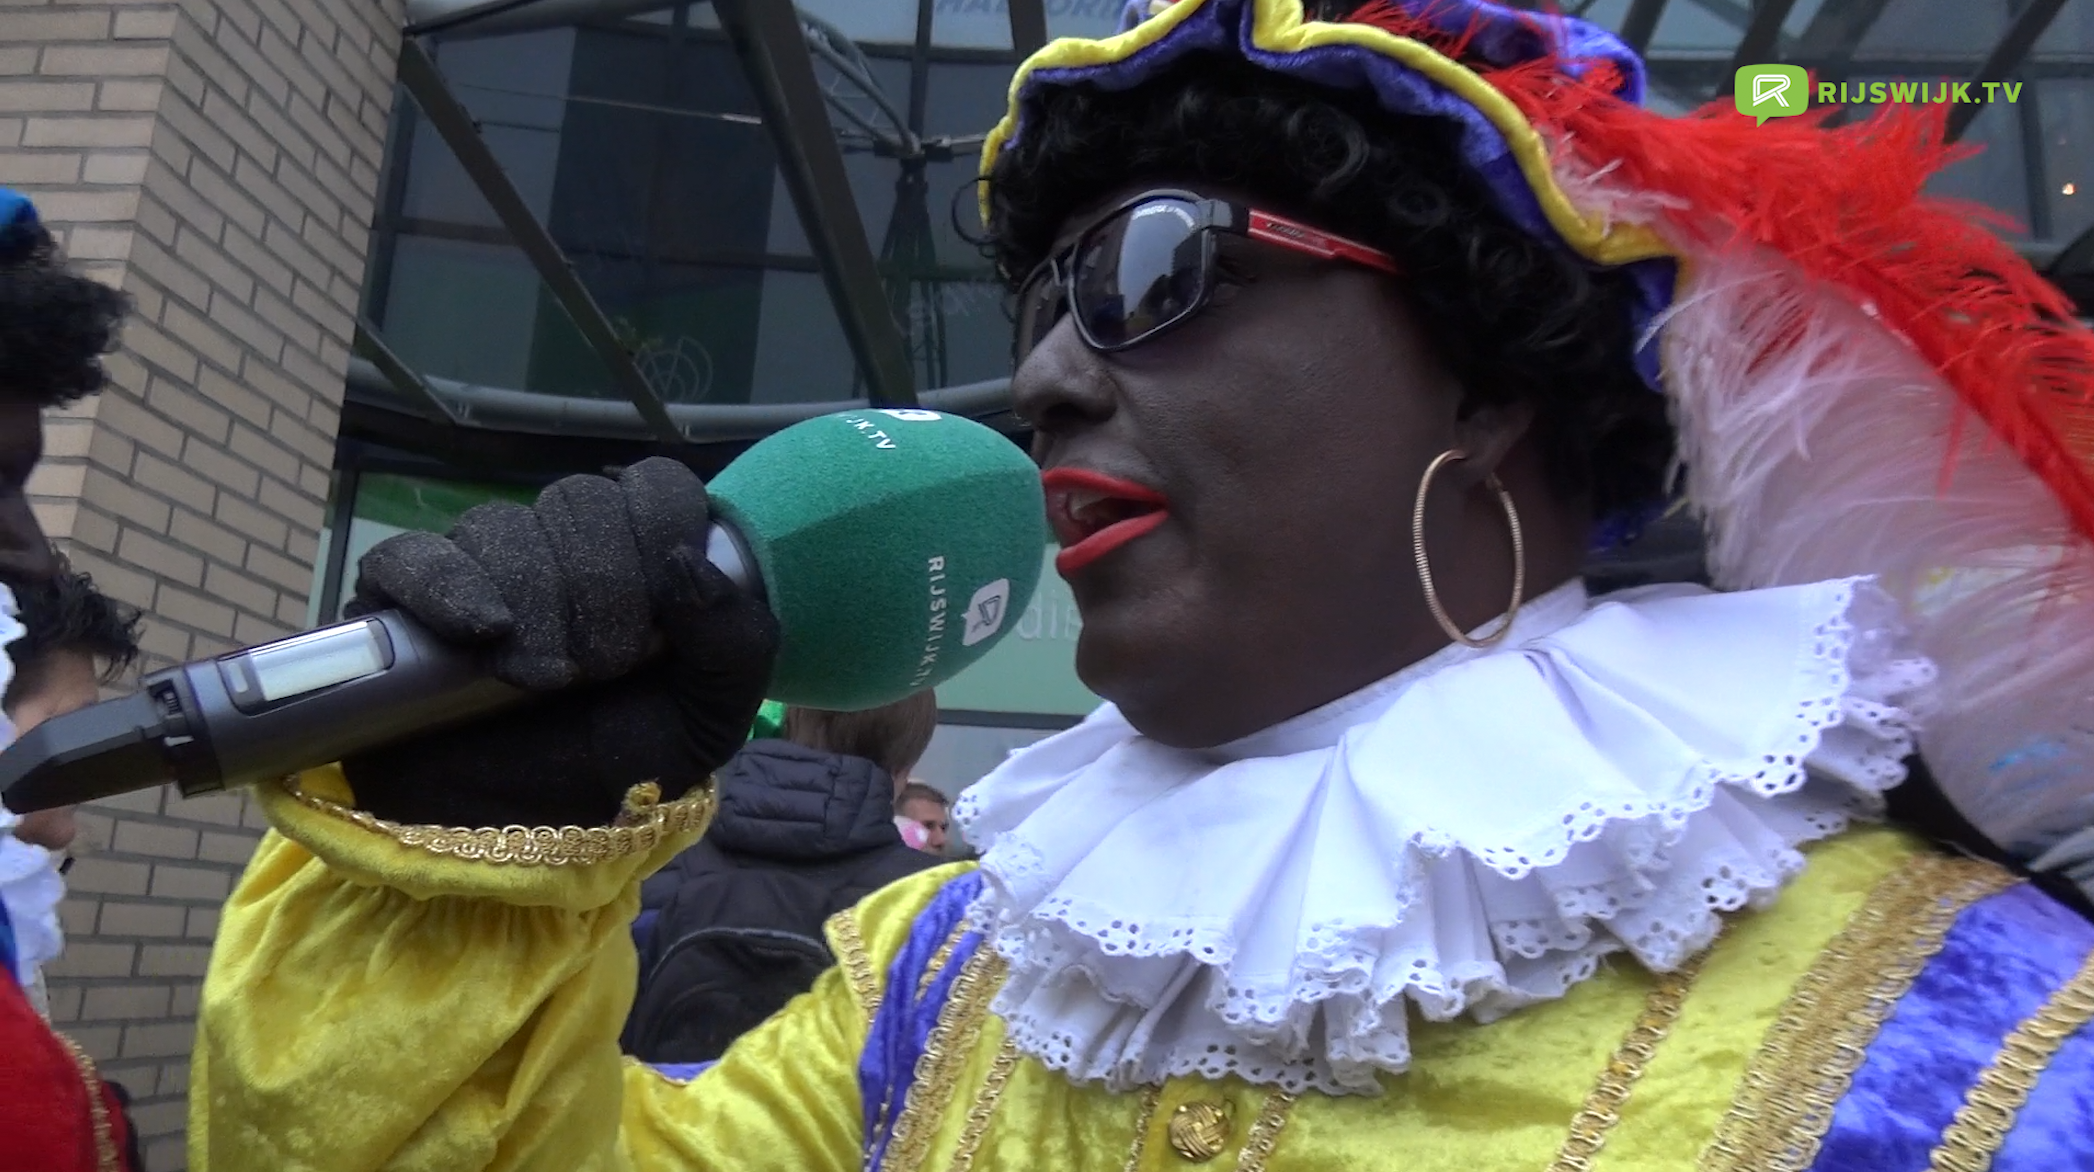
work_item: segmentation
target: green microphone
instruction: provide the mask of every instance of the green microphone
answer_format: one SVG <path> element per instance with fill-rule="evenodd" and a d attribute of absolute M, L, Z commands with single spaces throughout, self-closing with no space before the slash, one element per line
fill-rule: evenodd
<path fill-rule="evenodd" d="M 1036 468 L 1009 439 L 977 422 L 931 411 L 862 409 L 810 419 L 759 442 L 711 482 L 715 522 L 703 540 L 708 560 L 772 609 L 782 633 L 769 696 L 776 701 L 837 711 L 885 705 L 947 680 L 984 656 L 1013 626 L 1034 593 L 1047 540 L 1044 496 Z M 528 696 L 491 678 L 483 655 L 445 645 L 401 611 L 390 610 L 148 675 L 136 693 L 45 721 L 0 755 L 0 801 L 19 814 L 173 781 L 187 797 L 297 772 L 524 701 Z"/>
<path fill-rule="evenodd" d="M 877 707 L 945 681 L 986 655 L 1032 600 L 1047 539 L 1039 471 L 1009 439 L 973 421 L 924 409 L 846 411 L 802 422 L 758 442 L 707 485 L 717 521 L 741 541 L 753 562 L 759 588 L 782 633 L 769 696 L 794 705 L 848 711 Z"/>

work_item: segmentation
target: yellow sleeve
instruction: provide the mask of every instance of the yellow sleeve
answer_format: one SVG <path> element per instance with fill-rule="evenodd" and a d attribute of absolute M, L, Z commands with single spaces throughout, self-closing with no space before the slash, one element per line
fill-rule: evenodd
<path fill-rule="evenodd" d="M 584 1172 L 703 1172 L 778 1169 L 849 1172 L 857 1167 L 861 1120 L 855 1069 L 885 964 L 949 867 L 898 884 L 831 926 L 844 965 L 732 1049 L 720 1065 L 690 1084 L 677 1084 L 622 1058 L 616 1043 L 637 979 L 630 933 L 639 880 L 697 839 L 702 826 L 667 835 L 645 852 L 583 865 L 527 866 L 439 856 L 300 801 L 280 786 L 257 791 L 273 825 L 226 908 L 203 992 L 191 1079 L 190 1165 L 197 1172 Z M 302 777 L 302 791 L 347 800 L 338 770 Z"/>

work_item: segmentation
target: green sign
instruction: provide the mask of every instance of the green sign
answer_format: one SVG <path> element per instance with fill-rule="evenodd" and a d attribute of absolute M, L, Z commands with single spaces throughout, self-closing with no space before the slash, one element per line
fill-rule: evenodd
<path fill-rule="evenodd" d="M 1075 647 L 1081 624 L 1071 591 L 1052 565 L 1055 547 L 1047 547 L 1042 554 L 1042 576 L 1032 601 L 1011 632 L 983 659 L 937 689 L 941 709 L 1060 716 L 1084 716 L 1102 702 L 1084 687 L 1075 673 Z"/>

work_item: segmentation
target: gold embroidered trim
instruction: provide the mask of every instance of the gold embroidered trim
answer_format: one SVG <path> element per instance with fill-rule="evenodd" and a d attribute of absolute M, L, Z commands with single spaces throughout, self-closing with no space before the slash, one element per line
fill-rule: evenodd
<path fill-rule="evenodd" d="M 1007 1038 L 995 1055 L 982 1087 L 969 1111 L 950 1166 L 952 1172 L 969 1172 L 997 1105 L 1018 1061 L 1018 1052 L 1014 1043 Z"/>
<path fill-rule="evenodd" d="M 869 1021 L 877 1015 L 882 999 L 882 993 L 876 981 L 868 952 L 857 923 L 854 909 L 845 909 L 831 917 L 829 928 L 840 948 L 840 961 L 853 992 Z"/>
<path fill-rule="evenodd" d="M 1259 1114 L 1250 1129 L 1236 1166 L 1236 1172 L 1263 1172 L 1276 1146 L 1279 1136 L 1287 1121 L 1296 1096 L 1282 1091 L 1274 1091 L 1267 1096 Z"/>
<path fill-rule="evenodd" d="M 1608 1135 L 1659 1045 L 1669 1034 L 1680 1013 L 1687 994 L 1708 954 L 1704 951 L 1673 972 L 1660 975 L 1643 1008 L 1571 1122 L 1569 1134 L 1548 1172 L 1589 1172 L 1593 1158 L 1605 1144 Z"/>
<path fill-rule="evenodd" d="M 2007 1037 L 1995 1058 L 1973 1086 L 1930 1158 L 1929 1172 L 1986 1172 L 2037 1081 L 2064 1042 L 2094 1019 L 2094 955 L 2089 956 L 2078 973 Z"/>
<path fill-rule="evenodd" d="M 919 1000 L 927 994 L 932 984 L 948 962 L 958 942 L 968 932 L 967 924 L 963 921 L 959 926 L 955 927 L 946 939 L 934 953 L 920 978 L 916 995 Z"/>
<path fill-rule="evenodd" d="M 971 1040 L 976 1037 L 1004 973 L 1004 962 L 993 948 L 979 947 L 968 959 L 956 977 L 909 1084 L 880 1172 L 909 1172 L 924 1167 L 936 1129 L 935 1123 L 954 1096 Z"/>
<path fill-rule="evenodd" d="M 1136 1122 L 1134 1139 L 1127 1159 L 1122 1172 L 1138 1172 L 1145 1152 L 1149 1133 L 1161 1101 L 1162 1087 L 1153 1086 L 1146 1089 L 1141 1100 Z"/>
<path fill-rule="evenodd" d="M 712 814 L 716 794 L 711 780 L 680 800 L 660 804 L 658 787 L 651 781 L 629 789 L 617 823 L 608 827 L 531 827 L 471 828 L 400 824 L 303 792 L 293 780 L 285 779 L 284 790 L 307 807 L 399 842 L 403 846 L 431 854 L 504 865 L 535 866 L 584 866 L 649 852 L 672 835 L 705 827 Z"/>
<path fill-rule="evenodd" d="M 1731 1107 L 1697 1162 L 1701 1172 L 1804 1172 L 1815 1158 L 1837 1102 L 1845 1093 L 1879 1027 L 1929 959 L 1938 952 L 1951 925 L 1965 908 L 2018 882 L 2006 870 L 1973 860 L 1931 855 L 1916 859 L 1880 882 L 1795 987 L 1745 1071 Z"/>
<path fill-rule="evenodd" d="M 56 1037 L 67 1050 L 75 1063 L 87 1094 L 98 1172 L 122 1172 L 120 1156 L 116 1146 L 112 1124 L 106 1102 L 102 1096 L 102 1084 L 92 1059 L 70 1038 L 60 1034 Z"/>

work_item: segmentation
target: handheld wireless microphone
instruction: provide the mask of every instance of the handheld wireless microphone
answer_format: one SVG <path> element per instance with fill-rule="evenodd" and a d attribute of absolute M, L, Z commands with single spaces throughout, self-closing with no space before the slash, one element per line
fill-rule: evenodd
<path fill-rule="evenodd" d="M 924 410 L 859 410 L 805 420 L 756 444 L 707 485 L 716 522 L 703 537 L 708 560 L 770 607 L 782 631 L 770 697 L 789 703 L 835 710 L 859 710 L 889 703 L 948 680 L 994 647 L 1032 598 L 1047 538 L 1038 471 L 1009 439 L 974 421 Z M 402 612 L 388 611 L 149 675 L 136 693 L 45 721 L 0 755 L 0 802 L 18 814 L 173 782 L 186 797 L 279 777 L 521 702 L 530 697 L 491 678 L 481 655 L 444 644 Z"/>

